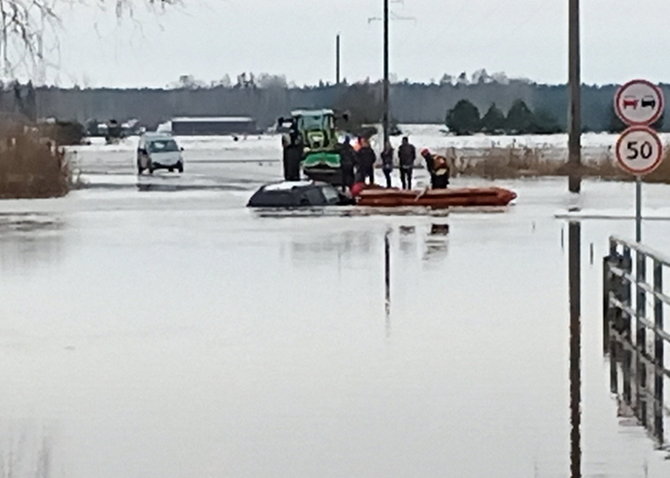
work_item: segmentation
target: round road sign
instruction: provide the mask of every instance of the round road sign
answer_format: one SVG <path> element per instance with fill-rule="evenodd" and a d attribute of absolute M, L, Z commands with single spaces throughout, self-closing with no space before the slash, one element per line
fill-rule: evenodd
<path fill-rule="evenodd" d="M 619 164 L 623 169 L 632 174 L 640 176 L 647 174 L 653 171 L 660 165 L 663 160 L 663 146 L 660 138 L 656 132 L 650 128 L 645 126 L 633 126 L 624 131 L 619 138 L 616 145 L 616 156 Z"/>
<path fill-rule="evenodd" d="M 644 80 L 633 80 L 620 87 L 615 96 L 615 109 L 617 114 L 622 121 L 628 125 L 650 125 L 654 123 L 662 116 L 664 109 L 664 96 L 662 91 L 659 87 L 648 81 Z"/>

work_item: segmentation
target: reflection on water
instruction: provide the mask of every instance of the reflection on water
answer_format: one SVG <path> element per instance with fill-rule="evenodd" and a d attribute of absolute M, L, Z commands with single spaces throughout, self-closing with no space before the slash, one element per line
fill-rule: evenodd
<path fill-rule="evenodd" d="M 258 208 L 253 210 L 254 215 L 260 218 L 288 218 L 309 217 L 313 218 L 320 217 L 387 217 L 391 218 L 400 217 L 432 217 L 441 218 L 449 216 L 449 210 L 433 210 L 429 208 L 419 207 L 391 208 L 383 208 L 352 206 L 329 206 L 327 207 L 307 207 L 291 209 L 283 208 Z"/>
<path fill-rule="evenodd" d="M 356 256 L 361 254 L 366 255 L 370 254 L 372 250 L 373 234 L 367 231 L 352 232 L 352 231 L 343 233 L 313 236 L 308 239 L 297 237 L 292 240 L 290 247 L 292 260 L 298 263 L 311 263 L 312 261 L 321 262 L 323 255 L 337 254 L 341 256 L 350 255 Z"/>
<path fill-rule="evenodd" d="M 290 251 L 289 260 L 292 266 L 306 266 L 311 269 L 316 265 L 336 262 L 338 268 L 332 270 L 340 277 L 344 264 L 354 264 L 354 269 L 358 269 L 357 264 L 364 264 L 367 259 L 380 257 L 379 276 L 383 282 L 384 308 L 387 335 L 390 335 L 392 314 L 392 273 L 394 265 L 393 257 L 399 250 L 403 258 L 417 264 L 426 263 L 436 263 L 445 258 L 447 254 L 450 224 L 440 222 L 432 223 L 419 220 L 414 224 L 395 224 L 391 222 L 382 228 L 376 227 L 371 230 L 351 230 L 344 232 L 314 235 L 303 235 L 298 233 L 292 237 L 286 250 Z M 377 272 L 369 270 L 368 272 L 356 272 L 357 278 L 352 281 L 357 282 L 368 276 L 371 271 L 373 275 Z M 285 249 L 282 245 L 279 249 L 281 258 L 285 253 Z M 424 247 L 422 253 L 417 249 L 419 245 Z"/>
<path fill-rule="evenodd" d="M 570 436 L 571 449 L 570 453 L 571 473 L 571 478 L 581 478 L 581 462 L 582 458 L 581 439 L 581 304 L 581 223 L 572 221 L 569 225 L 569 274 L 570 330 L 570 414 L 571 429 Z"/>
<path fill-rule="evenodd" d="M 398 246 L 403 255 L 409 256 L 415 251 L 417 228 L 424 237 L 423 243 L 425 247 L 423 261 L 434 261 L 445 257 L 448 247 L 449 224 L 443 223 L 434 223 L 427 226 L 401 225 L 396 228 L 390 227 L 384 232 L 376 233 L 372 231 L 349 231 L 342 233 L 328 234 L 306 237 L 295 236 L 290 243 L 291 259 L 297 263 L 318 263 L 323 262 L 323 258 L 333 254 L 337 254 L 342 257 L 349 255 L 353 257 L 361 255 L 369 256 L 376 248 L 374 244 L 379 235 L 383 233 L 385 249 L 391 250 L 393 231 L 398 230 Z"/>
<path fill-rule="evenodd" d="M 0 433 L 0 476 L 8 478 L 19 478 L 24 477 L 47 478 L 52 475 L 53 465 L 53 444 L 48 432 L 22 422 L 8 424 L 2 421 Z"/>
<path fill-rule="evenodd" d="M 410 225 L 401 225 L 398 230 L 399 234 L 399 244 L 400 252 L 405 256 L 410 256 L 416 253 L 417 242 L 416 239 L 416 226 Z"/>
<path fill-rule="evenodd" d="M 23 265 L 27 263 L 51 263 L 62 254 L 62 233 L 66 223 L 59 217 L 46 214 L 36 214 L 26 213 L 24 214 L 0 214 L 0 266 L 5 267 L 11 267 L 17 265 Z"/>
<path fill-rule="evenodd" d="M 448 248 L 448 237 L 450 229 L 448 224 L 436 223 L 438 224 L 431 224 L 430 229 L 425 241 L 425 253 L 423 259 L 426 261 L 434 262 L 443 259 L 447 256 Z"/>
<path fill-rule="evenodd" d="M 387 336 L 390 336 L 391 328 L 391 265 L 390 250 L 391 248 L 390 243 L 391 229 L 388 229 L 385 234 L 384 239 L 385 275 L 385 305 L 386 327 Z"/>

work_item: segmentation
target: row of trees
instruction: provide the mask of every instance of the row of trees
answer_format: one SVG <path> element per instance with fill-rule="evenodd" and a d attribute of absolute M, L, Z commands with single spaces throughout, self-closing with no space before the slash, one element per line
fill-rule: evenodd
<path fill-rule="evenodd" d="M 523 100 L 515 100 L 506 115 L 494 102 L 482 118 L 479 109 L 469 100 L 463 99 L 447 112 L 446 124 L 450 131 L 460 135 L 474 134 L 480 132 L 491 134 L 552 134 L 560 132 L 561 128 L 556 119 L 548 113 L 544 111 L 533 112 Z"/>
<path fill-rule="evenodd" d="M 168 89 L 179 89 L 194 90 L 220 87 L 241 89 L 248 88 L 254 89 L 258 88 L 263 89 L 286 89 L 291 87 L 284 75 L 277 75 L 266 73 L 257 74 L 244 72 L 236 76 L 235 82 L 232 81 L 230 75 L 226 74 L 219 80 L 208 83 L 197 79 L 191 75 L 184 75 L 180 76 L 177 82 L 168 85 Z"/>
<path fill-rule="evenodd" d="M 206 81 L 197 79 L 192 75 L 181 75 L 177 81 L 166 85 L 170 89 L 198 89 L 219 87 L 228 88 L 258 88 L 262 89 L 273 88 L 301 88 L 294 82 L 289 82 L 285 75 L 265 73 L 244 72 L 236 76 L 234 82 L 229 74 L 225 74 L 222 78 L 214 81 Z M 412 83 L 409 79 L 401 80 L 391 74 L 391 83 L 395 85 L 399 84 L 406 85 L 414 84 L 419 85 L 461 86 L 493 84 L 502 85 L 508 85 L 513 82 L 523 84 L 529 84 L 531 80 L 521 79 L 511 79 L 504 72 L 488 73 L 486 69 L 480 69 L 469 75 L 465 72 L 455 75 L 445 73 L 438 82 L 434 79 L 427 83 Z M 315 85 L 303 85 L 304 88 L 314 87 L 321 88 L 332 86 L 328 81 L 321 80 Z M 361 84 L 374 84 L 369 77 L 357 83 Z M 345 77 L 341 84 L 348 85 L 348 81 Z"/>
<path fill-rule="evenodd" d="M 262 128 L 274 125 L 278 117 L 287 115 L 295 107 L 313 108 L 332 107 L 344 110 L 359 110 L 360 123 L 378 122 L 380 118 L 381 84 L 372 82 L 298 88 L 223 87 L 162 89 L 67 89 L 52 87 L 35 87 L 34 91 L 38 117 L 52 117 L 83 122 L 91 118 L 116 118 L 121 121 L 135 117 L 148 126 L 154 126 L 175 116 L 192 115 L 216 116 L 225 115 L 253 116 Z M 547 121 L 542 118 L 555 119 L 561 130 L 565 131 L 567 124 L 567 107 L 568 97 L 565 85 L 548 85 L 526 84 L 512 80 L 509 84 L 487 83 L 463 86 L 412 84 L 394 84 L 391 88 L 391 114 L 399 123 L 444 123 L 446 110 L 453 109 L 458 101 L 465 99 L 477 107 L 486 120 L 483 126 L 488 131 L 499 129 L 526 129 L 489 120 L 502 115 L 486 112 L 494 101 L 506 120 L 515 100 L 521 99 L 534 114 L 539 131 L 555 129 L 552 121 Z M 617 131 L 622 126 L 616 124 L 616 117 L 612 110 L 612 99 L 617 89 L 616 85 L 584 86 L 582 118 L 585 131 Z M 22 111 L 12 87 L 6 84 L 0 91 L 0 111 Z M 661 85 L 665 93 L 670 97 L 670 85 Z M 480 131 L 479 125 L 476 121 L 474 125 L 465 129 Z M 662 130 L 670 130 L 670 122 L 666 122 Z M 258 83 L 259 75 L 254 75 L 254 84 Z M 33 102 L 25 101 L 24 106 Z"/>

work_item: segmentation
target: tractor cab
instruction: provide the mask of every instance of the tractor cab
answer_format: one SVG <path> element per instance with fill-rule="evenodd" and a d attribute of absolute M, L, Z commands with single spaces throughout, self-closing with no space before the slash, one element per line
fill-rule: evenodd
<path fill-rule="evenodd" d="M 337 146 L 337 141 L 335 119 L 335 115 L 333 111 L 328 109 L 310 110 L 301 110 L 292 111 L 291 118 L 279 118 L 279 127 L 288 128 L 288 134 L 289 138 L 286 138 L 285 144 L 298 142 L 305 148 L 311 150 L 317 150 L 331 148 Z"/>
<path fill-rule="evenodd" d="M 282 138 L 284 150 L 285 180 L 296 180 L 296 172 L 294 165 L 298 163 L 302 166 L 303 171 L 308 178 L 333 184 L 340 185 L 342 181 L 341 161 L 336 126 L 336 116 L 333 110 L 327 109 L 299 109 L 291 112 L 291 119 L 280 118 L 279 126 L 288 127 L 288 132 Z M 348 119 L 347 115 L 341 115 L 344 120 Z"/>
<path fill-rule="evenodd" d="M 298 131 L 303 135 L 304 146 L 311 150 L 318 150 L 330 147 L 337 143 L 337 138 L 335 132 L 335 126 L 334 113 L 330 110 L 317 110 L 313 111 L 301 111 L 291 113 L 297 122 Z"/>

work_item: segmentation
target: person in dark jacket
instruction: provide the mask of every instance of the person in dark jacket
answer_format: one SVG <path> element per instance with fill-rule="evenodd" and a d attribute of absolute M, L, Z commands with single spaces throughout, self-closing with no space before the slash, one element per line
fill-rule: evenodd
<path fill-rule="evenodd" d="M 392 185 L 392 179 L 393 163 L 394 151 L 389 141 L 387 141 L 381 154 L 382 164 L 382 170 L 386 179 L 386 187 L 391 189 Z"/>
<path fill-rule="evenodd" d="M 288 136 L 283 138 L 283 159 L 284 179 L 287 181 L 300 181 L 300 165 L 302 158 L 302 145 L 299 133 L 292 129 Z"/>
<path fill-rule="evenodd" d="M 443 189 L 448 187 L 450 172 L 447 159 L 444 156 L 432 154 L 427 148 L 422 150 L 421 154 L 425 159 L 427 168 L 431 176 L 431 187 L 434 189 Z"/>
<path fill-rule="evenodd" d="M 341 156 L 341 160 L 343 187 L 351 188 L 354 183 L 355 179 L 354 169 L 356 161 L 356 153 L 351 143 L 351 139 L 348 135 L 342 144 L 340 152 Z"/>
<path fill-rule="evenodd" d="M 408 137 L 403 137 L 401 145 L 398 150 L 399 163 L 400 167 L 400 175 L 403 189 L 410 190 L 412 189 L 412 179 L 414 164 L 416 157 L 416 149 L 409 141 Z"/>
<path fill-rule="evenodd" d="M 366 182 L 369 178 L 369 184 L 374 185 L 374 165 L 377 159 L 374 151 L 371 147 L 368 140 L 365 138 L 359 138 L 360 149 L 358 151 L 356 156 L 357 168 L 357 182 Z"/>

